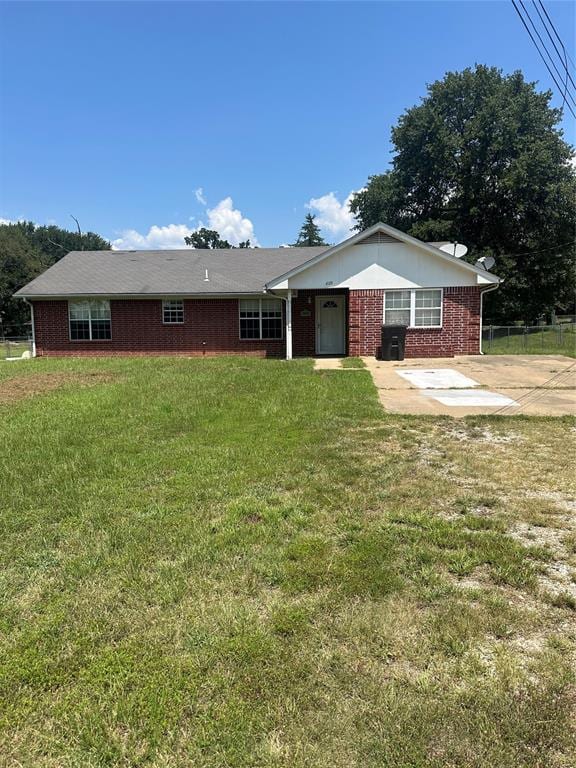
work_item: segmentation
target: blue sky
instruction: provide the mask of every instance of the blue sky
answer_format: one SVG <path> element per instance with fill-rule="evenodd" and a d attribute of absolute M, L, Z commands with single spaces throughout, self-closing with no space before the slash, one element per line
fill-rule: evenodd
<path fill-rule="evenodd" d="M 460 2 L 210 2 L 131 2 L 1 3 L 2 108 L 0 217 L 74 226 L 69 214 L 77 216 L 84 230 L 93 230 L 127 247 L 181 247 L 183 234 L 200 223 L 218 228 L 232 240 L 248 236 L 269 247 L 294 240 L 306 211 L 317 212 L 328 240 L 341 240 L 350 225 L 344 200 L 373 174 L 385 170 L 390 160 L 390 130 L 403 111 L 424 97 L 426 83 L 478 62 L 500 67 L 506 72 L 520 69 L 544 88 L 555 88 L 509 1 Z M 574 60 L 575 16 L 572 2 L 545 2 Z M 574 141 L 573 126 L 565 124 L 567 139 Z M 553 104 L 562 103 L 555 92 Z"/>

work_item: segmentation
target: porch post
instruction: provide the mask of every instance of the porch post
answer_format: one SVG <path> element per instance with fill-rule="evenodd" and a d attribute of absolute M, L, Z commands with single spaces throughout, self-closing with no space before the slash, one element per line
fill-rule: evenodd
<path fill-rule="evenodd" d="M 292 357 L 292 290 L 288 288 L 286 302 L 286 359 L 291 361 Z"/>

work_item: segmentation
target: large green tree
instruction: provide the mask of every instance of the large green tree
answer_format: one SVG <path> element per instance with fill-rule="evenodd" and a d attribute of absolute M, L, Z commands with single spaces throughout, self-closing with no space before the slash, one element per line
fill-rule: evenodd
<path fill-rule="evenodd" d="M 110 250 L 110 243 L 93 232 L 83 233 L 73 232 L 53 225 L 47 226 L 37 226 L 32 222 L 24 221 L 0 225 L 0 317 L 3 326 L 2 331 L 7 335 L 23 335 L 26 331 L 25 325 L 29 320 L 30 312 L 26 304 L 21 300 L 12 298 L 13 293 L 69 252 L 75 250 Z"/>
<path fill-rule="evenodd" d="M 34 244 L 48 259 L 50 263 L 54 263 L 71 251 L 92 250 L 110 250 L 110 242 L 95 233 L 91 232 L 81 233 L 64 229 L 53 225 L 36 225 L 32 222 L 24 221 L 12 225 L 22 231 L 30 243 Z"/>
<path fill-rule="evenodd" d="M 550 107 L 551 92 L 538 92 L 534 83 L 527 82 L 519 71 L 505 77 L 499 69 L 478 65 L 460 72 L 450 73 L 428 87 L 428 95 L 419 105 L 407 110 L 391 133 L 395 154 L 390 172 L 370 177 L 365 189 L 355 194 L 351 206 L 360 230 L 381 220 L 422 239 L 460 241 L 469 246 L 468 260 L 473 261 L 482 255 L 493 254 L 497 261 L 493 271 L 505 280 L 498 291 L 487 296 L 487 315 L 500 321 L 535 320 L 538 316 L 569 305 L 574 300 L 574 231 L 576 216 L 576 175 L 571 164 L 573 149 L 565 142 L 559 126 L 561 111 Z"/>
<path fill-rule="evenodd" d="M 200 228 L 184 238 L 186 244 L 196 249 L 242 249 L 253 248 L 249 239 L 242 241 L 236 246 L 230 244 L 227 240 L 222 238 L 218 231 L 205 228 Z"/>
<path fill-rule="evenodd" d="M 301 228 L 296 242 L 292 245 L 295 247 L 307 247 L 328 245 L 322 238 L 319 226 L 318 226 L 315 221 L 316 216 L 309 213 L 306 216 Z"/>
<path fill-rule="evenodd" d="M 183 239 L 186 245 L 190 245 L 194 248 L 206 249 L 207 248 L 252 248 L 257 247 L 250 244 L 250 240 L 244 240 L 236 245 L 231 245 L 228 241 L 221 237 L 219 232 L 214 229 L 206 229 L 206 227 L 202 227 Z"/>
<path fill-rule="evenodd" d="M 28 306 L 21 300 L 13 298 L 14 292 L 43 270 L 47 264 L 40 250 L 27 239 L 22 229 L 12 225 L 1 225 L 0 233 L 0 335 L 24 335 L 28 332 L 25 324 L 29 321 L 30 312 Z"/>
<path fill-rule="evenodd" d="M 220 237 L 220 234 L 215 230 L 210 230 L 206 228 L 201 228 L 198 230 L 193 232 L 188 236 L 184 237 L 186 245 L 191 246 L 196 249 L 218 249 L 222 248 L 226 249 L 232 247 L 228 241 Z"/>

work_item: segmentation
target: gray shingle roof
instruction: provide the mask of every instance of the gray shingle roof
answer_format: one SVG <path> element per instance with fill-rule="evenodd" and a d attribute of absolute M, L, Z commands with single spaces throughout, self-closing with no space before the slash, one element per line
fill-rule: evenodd
<path fill-rule="evenodd" d="M 171 295 L 239 293 L 253 293 L 262 291 L 266 283 L 325 251 L 328 247 L 278 248 L 239 249 L 136 251 L 72 251 L 45 272 L 18 291 L 15 295 L 25 297 L 107 295 Z M 207 268 L 209 281 L 204 280 Z"/>

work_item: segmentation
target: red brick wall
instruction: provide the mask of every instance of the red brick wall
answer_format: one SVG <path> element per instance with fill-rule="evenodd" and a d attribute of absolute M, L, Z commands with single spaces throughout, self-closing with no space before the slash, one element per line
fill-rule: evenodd
<path fill-rule="evenodd" d="M 139 354 L 183 354 L 187 355 L 242 354 L 261 356 L 285 356 L 285 341 L 239 340 L 238 299 L 203 299 L 185 300 L 184 305 L 185 322 L 181 325 L 163 325 L 162 320 L 162 301 L 150 299 L 111 300 L 112 339 L 108 341 L 69 341 L 68 308 L 66 301 L 34 301 L 34 312 L 37 355 L 116 355 Z"/>
<path fill-rule="evenodd" d="M 405 357 L 451 357 L 455 355 L 478 354 L 480 341 L 480 300 L 481 288 L 474 286 L 469 287 L 450 287 L 444 289 L 443 308 L 443 327 L 439 329 L 411 329 L 407 330 Z M 383 304 L 384 290 L 351 290 L 349 294 L 349 355 L 376 355 L 380 346 L 380 338 L 383 315 Z"/>
<path fill-rule="evenodd" d="M 252 341 L 239 339 L 238 299 L 185 299 L 185 321 L 183 325 L 163 325 L 160 299 L 111 300 L 112 341 L 69 341 L 67 301 L 34 301 L 34 309 L 37 355 L 115 355 L 138 354 L 183 354 L 187 355 L 244 354 L 260 356 L 285 356 L 285 341 Z M 326 289 L 301 291 L 293 301 L 293 355 L 298 356 L 315 356 L 315 295 L 345 294 L 347 300 L 348 332 L 347 347 L 349 355 L 375 355 L 380 345 L 380 332 L 383 314 L 383 290 L 358 290 Z M 480 289 L 476 287 L 444 288 L 443 329 L 411 329 L 407 331 L 406 357 L 431 357 L 478 353 L 480 326 Z"/>

